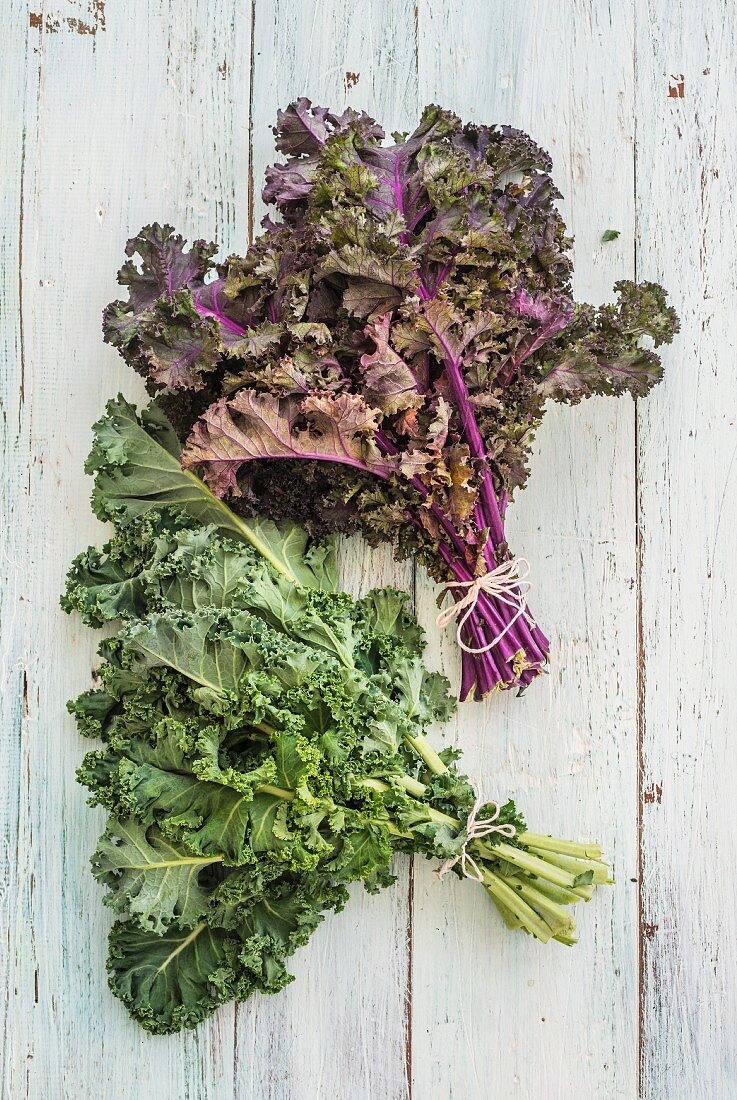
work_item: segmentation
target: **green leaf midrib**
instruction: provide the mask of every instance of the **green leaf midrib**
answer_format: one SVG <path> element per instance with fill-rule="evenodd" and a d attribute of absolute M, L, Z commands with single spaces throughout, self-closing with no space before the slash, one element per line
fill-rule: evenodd
<path fill-rule="evenodd" d="M 187 865 L 208 864 L 224 860 L 224 855 L 213 855 L 215 856 L 195 857 L 183 857 L 177 860 L 148 862 L 142 863 L 121 863 L 118 868 L 122 870 L 139 871 L 144 871 L 178 867 Z"/>
<path fill-rule="evenodd" d="M 200 922 L 192 931 L 166 958 L 164 962 L 156 968 L 156 974 L 164 973 L 175 958 L 192 943 L 193 943 L 207 926 L 205 922 Z"/>
<path fill-rule="evenodd" d="M 145 437 L 146 443 L 157 449 L 161 457 L 158 462 L 146 462 L 149 469 L 166 473 L 174 470 L 185 484 L 191 484 L 195 492 L 191 498 L 184 497 L 184 502 L 190 500 L 196 503 L 204 496 L 222 519 L 220 526 L 228 530 L 234 531 L 244 538 L 267 560 L 292 583 L 296 583 L 296 579 L 286 565 L 275 556 L 247 522 L 234 514 L 210 489 L 204 482 L 189 471 L 183 469 L 176 457 L 170 454 L 154 436 L 149 435 L 134 417 L 132 422 L 137 430 Z M 154 498 L 159 494 L 155 491 L 141 494 L 148 499 Z"/>

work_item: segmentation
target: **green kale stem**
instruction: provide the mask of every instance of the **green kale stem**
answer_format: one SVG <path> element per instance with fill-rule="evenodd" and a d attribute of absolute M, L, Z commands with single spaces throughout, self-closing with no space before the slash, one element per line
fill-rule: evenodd
<path fill-rule="evenodd" d="M 551 938 L 569 946 L 576 943 L 574 922 L 563 907 L 592 897 L 595 884 L 612 884 L 608 867 L 601 859 L 601 849 L 596 845 L 586 845 L 526 831 L 517 834 L 514 846 L 504 841 L 473 840 L 468 847 L 482 873 L 483 885 L 510 928 L 521 927 L 545 943 Z M 441 774 L 449 769 L 423 736 L 404 739 L 434 774 Z M 426 811 L 430 819 L 460 829 L 462 822 L 427 805 Z M 398 781 L 410 795 L 422 797 L 428 788 L 414 779 L 411 790 L 406 777 L 399 777 Z"/>

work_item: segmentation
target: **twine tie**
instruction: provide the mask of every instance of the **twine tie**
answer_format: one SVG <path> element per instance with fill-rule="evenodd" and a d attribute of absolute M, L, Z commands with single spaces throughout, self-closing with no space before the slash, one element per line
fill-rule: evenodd
<path fill-rule="evenodd" d="M 462 588 L 466 589 L 465 595 L 446 608 L 440 611 L 436 619 L 436 625 L 440 630 L 459 618 L 456 633 L 458 645 L 466 653 L 476 655 L 487 652 L 498 644 L 519 618 L 523 616 L 532 628 L 537 625 L 527 610 L 526 597 L 532 585 L 527 579 L 530 569 L 528 561 L 522 557 L 505 562 L 474 580 L 450 582 L 445 586 L 447 591 Z M 466 644 L 462 637 L 462 631 L 475 609 L 482 592 L 515 609 L 515 613 L 509 622 L 490 642 L 480 647 L 473 647 Z"/>
<path fill-rule="evenodd" d="M 483 798 L 479 797 L 475 802 L 466 824 L 466 836 L 460 852 L 456 855 L 446 860 L 434 873 L 440 881 L 454 866 L 460 862 L 463 875 L 474 879 L 479 882 L 483 882 L 483 874 L 475 860 L 468 852 L 467 847 L 475 840 L 497 833 L 511 839 L 516 835 L 516 827 L 510 823 L 497 823 L 500 813 L 500 806 L 496 803 L 489 803 L 495 807 L 493 814 L 489 818 L 478 819 L 477 815 L 484 802 Z"/>

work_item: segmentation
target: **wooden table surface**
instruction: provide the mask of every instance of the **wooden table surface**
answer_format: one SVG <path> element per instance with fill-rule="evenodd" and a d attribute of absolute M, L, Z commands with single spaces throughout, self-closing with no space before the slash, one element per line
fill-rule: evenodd
<path fill-rule="evenodd" d="M 2 420 L 0 830 L 0 1056 L 4 1097 L 192 1100 L 442 1100 L 604 1098 L 696 1100 L 737 1097 L 736 773 L 731 743 L 737 711 L 735 408 L 737 393 L 735 5 L 725 0 L 94 0 L 4 0 L 1 135 Z M 471 120 L 522 126 L 551 151 L 575 248 L 577 295 L 601 302 L 619 277 L 664 281 L 682 318 L 682 334 L 666 355 L 666 380 L 646 402 L 598 399 L 549 412 L 539 439 L 530 486 L 511 509 L 511 541 L 532 563 L 535 611 L 553 639 L 551 671 L 524 695 L 466 705 L 448 731 L 489 796 L 515 796 L 534 828 L 603 841 L 618 881 L 580 912 L 581 943 L 571 950 L 508 934 L 479 891 L 433 877 L 426 861 L 398 860 L 398 884 L 378 898 L 356 892 L 345 914 L 328 920 L 294 960 L 295 982 L 283 993 L 224 1008 L 193 1033 L 154 1039 L 138 1030 L 106 989 L 104 966 L 109 916 L 87 866 L 103 817 L 88 808 L 73 775 L 84 749 L 63 704 L 89 683 L 96 639 L 57 606 L 65 569 L 73 554 L 103 534 L 87 507 L 90 485 L 81 473 L 94 419 L 117 388 L 138 399 L 141 388 L 100 334 L 100 309 L 112 298 L 126 238 L 148 220 L 169 220 L 187 235 L 218 239 L 223 251 L 243 249 L 264 211 L 259 195 L 276 109 L 301 93 L 324 105 L 365 107 L 389 129 L 411 129 L 423 104 L 438 101 Z M 354 591 L 388 580 L 413 589 L 422 623 L 433 623 L 435 593 L 425 574 L 354 541 L 342 549 L 344 583 Z M 457 652 L 450 640 L 432 644 L 429 662 L 457 679 Z"/>

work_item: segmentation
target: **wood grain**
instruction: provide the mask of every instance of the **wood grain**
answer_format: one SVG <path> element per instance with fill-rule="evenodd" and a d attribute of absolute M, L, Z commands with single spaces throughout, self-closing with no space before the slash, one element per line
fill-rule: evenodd
<path fill-rule="evenodd" d="M 0 670 L 3 678 L 0 694 L 0 1078 L 4 1097 L 8 1092 L 13 1062 L 13 1033 L 7 1022 L 15 1018 L 13 959 L 15 948 L 14 923 L 18 894 L 18 818 L 21 784 L 21 742 L 25 696 L 24 637 L 26 623 L 23 569 L 24 556 L 27 464 L 17 459 L 28 454 L 21 302 L 24 293 L 21 274 L 23 183 L 25 159 L 24 113 L 17 110 L 17 88 L 8 80 L 0 81 L 0 115 L 6 122 L 0 149 L 0 304 L 0 459 L 2 474 L 0 478 Z M 20 59 L 24 53 L 26 32 L 23 5 L 15 2 L 8 11 L 6 41 L 9 56 Z"/>
<path fill-rule="evenodd" d="M 531 608 L 552 639 L 551 675 L 533 684 L 521 700 L 508 694 L 462 710 L 454 733 L 488 798 L 514 796 L 533 827 L 577 838 L 598 838 L 613 861 L 618 887 L 577 910 L 581 941 L 572 951 L 508 934 L 473 883 L 436 884 L 425 866 L 417 873 L 413 1022 L 416 1095 L 481 1098 L 490 1080 L 502 1096 L 561 1098 L 570 1094 L 634 1097 L 637 1084 L 636 859 L 636 726 L 634 464 L 634 412 L 632 402 L 595 399 L 575 408 L 551 407 L 539 435 L 530 484 L 509 512 L 510 543 L 532 566 Z M 419 6 L 419 65 L 421 98 L 446 103 L 467 118 L 511 123 L 530 132 L 552 155 L 567 222 L 575 237 L 575 289 L 578 297 L 598 302 L 611 297 L 613 281 L 633 274 L 633 15 L 631 4 L 483 3 L 446 4 L 427 0 Z M 451 639 L 435 654 L 455 680 L 458 658 Z M 421 619 L 432 620 L 432 592 L 422 583 Z M 620 229 L 620 239 L 604 246 L 600 239 L 606 228 Z M 441 1049 L 443 1059 L 431 1060 L 430 1051 Z"/>
<path fill-rule="evenodd" d="M 679 1100 L 732 1098 L 737 1092 L 737 923 L 733 905 L 734 773 L 728 738 L 737 709 L 732 673 L 735 537 L 735 227 L 735 10 L 724 0 L 621 0 L 221 0 L 7 0 L 4 12 L 0 219 L 0 562 L 0 669 L 0 1081 L 6 1098 L 132 1098 L 150 1092 L 161 1100 L 480 1100 L 488 1095 L 560 1100 L 570 1095 Z M 644 404 L 603 400 L 550 410 L 539 436 L 530 486 L 510 510 L 510 539 L 533 566 L 533 609 L 554 643 L 550 674 L 525 694 L 466 706 L 440 737 L 464 745 L 468 769 L 490 797 L 515 795 L 533 827 L 602 840 L 613 861 L 618 886 L 579 911 L 581 943 L 571 952 L 508 934 L 473 883 L 436 883 L 429 864 L 397 861 L 398 883 L 378 898 L 355 893 L 344 915 L 327 921 L 294 961 L 295 982 L 281 995 L 225 1008 L 194 1033 L 152 1040 L 135 1027 L 104 985 L 107 915 L 87 865 L 103 816 L 87 808 L 73 774 L 86 748 L 65 712 L 64 701 L 88 684 L 96 646 L 90 633 L 57 609 L 64 573 L 71 556 L 103 533 L 89 513 L 82 469 L 93 421 L 116 388 L 140 397 L 134 378 L 99 336 L 100 309 L 112 296 L 126 238 L 147 221 L 167 219 L 188 235 L 218 239 L 224 252 L 243 248 L 265 212 L 258 196 L 277 107 L 302 93 L 328 105 L 366 108 L 390 130 L 412 127 L 424 102 L 439 101 L 470 119 L 521 125 L 552 152 L 575 247 L 577 296 L 599 302 L 620 277 L 662 278 L 683 317 L 683 333 L 667 356 L 666 383 Z M 424 626 L 433 623 L 435 590 L 424 575 L 352 540 L 342 550 L 343 581 L 354 592 L 388 581 L 414 590 Z M 459 661 L 451 638 L 433 638 L 428 661 L 457 680 Z M 608 227 L 622 235 L 603 245 Z"/>
<path fill-rule="evenodd" d="M 737 494 L 735 412 L 737 385 L 737 239 L 733 200 L 737 183 L 737 111 L 734 94 L 736 16 L 734 6 L 710 0 L 696 8 L 684 3 L 639 5 L 637 55 L 638 275 L 670 281 L 683 330 L 667 356 L 666 381 L 638 411 L 638 456 L 641 559 L 643 694 L 643 911 L 642 1096 L 727 1099 L 737 1094 L 737 925 L 735 921 L 733 852 L 737 839 L 735 760 L 732 733 L 737 715 L 737 684 L 733 669 Z"/>

